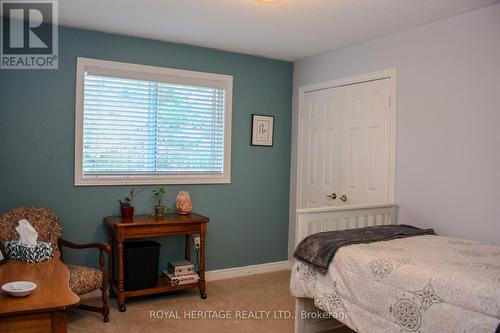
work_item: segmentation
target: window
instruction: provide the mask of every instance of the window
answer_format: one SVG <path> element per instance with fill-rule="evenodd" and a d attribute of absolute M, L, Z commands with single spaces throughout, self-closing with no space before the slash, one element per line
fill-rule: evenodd
<path fill-rule="evenodd" d="M 78 58 L 77 65 L 75 145 L 75 185 L 180 184 L 230 183 L 231 106 L 232 96 L 232 77 L 229 76 L 82 58 Z"/>

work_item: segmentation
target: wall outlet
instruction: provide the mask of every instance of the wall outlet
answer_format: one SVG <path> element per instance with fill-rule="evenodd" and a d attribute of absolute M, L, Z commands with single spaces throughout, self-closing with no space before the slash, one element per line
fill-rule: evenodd
<path fill-rule="evenodd" d="M 200 235 L 195 235 L 193 238 L 195 248 L 198 249 L 200 249 Z"/>

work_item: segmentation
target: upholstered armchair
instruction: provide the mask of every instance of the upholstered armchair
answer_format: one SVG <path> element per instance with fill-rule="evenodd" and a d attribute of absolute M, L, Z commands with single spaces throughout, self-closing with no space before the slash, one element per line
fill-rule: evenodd
<path fill-rule="evenodd" d="M 18 225 L 18 221 L 22 219 L 28 220 L 38 234 L 38 240 L 41 241 L 51 243 L 54 249 L 60 251 L 60 259 L 63 260 L 63 247 L 79 249 L 95 248 L 99 250 L 99 269 L 83 266 L 67 265 L 70 274 L 69 287 L 76 295 L 82 295 L 98 289 L 102 291 L 102 307 L 92 306 L 84 304 L 80 304 L 76 307 L 88 311 L 98 312 L 102 314 L 105 322 L 109 322 L 109 311 L 107 291 L 108 286 L 108 282 L 105 263 L 104 252 L 109 253 L 110 249 L 108 245 L 103 243 L 79 244 L 75 244 L 62 239 L 61 237 L 62 233 L 61 226 L 57 215 L 48 209 L 37 207 L 23 207 L 25 206 L 12 209 L 0 216 L 0 242 L 4 243 L 11 240 L 17 240 L 19 236 L 15 229 Z"/>

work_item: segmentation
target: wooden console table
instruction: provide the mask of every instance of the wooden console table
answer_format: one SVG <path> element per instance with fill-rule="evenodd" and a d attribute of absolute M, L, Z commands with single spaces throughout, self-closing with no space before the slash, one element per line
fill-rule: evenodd
<path fill-rule="evenodd" d="M 110 297 L 116 296 L 115 289 L 117 293 L 117 299 L 119 306 L 119 311 L 123 312 L 126 311 L 125 302 L 128 297 L 142 296 L 172 291 L 183 290 L 198 287 L 200 291 L 201 298 L 206 300 L 205 263 L 205 247 L 206 225 L 210 218 L 192 213 L 188 215 L 168 214 L 161 217 L 157 217 L 150 215 L 140 215 L 127 219 L 117 216 L 105 217 L 103 221 L 108 231 L 108 241 L 111 248 L 111 255 L 109 261 L 109 273 Z M 164 277 L 160 276 L 156 287 L 145 289 L 129 291 L 124 290 L 124 240 L 159 237 L 173 235 L 185 235 L 185 256 L 186 260 L 191 260 L 190 249 L 190 240 L 191 234 L 200 233 L 199 266 L 199 281 L 196 283 L 181 285 L 170 285 Z M 114 256 L 116 248 L 117 272 L 117 282 L 115 285 L 114 276 Z"/>

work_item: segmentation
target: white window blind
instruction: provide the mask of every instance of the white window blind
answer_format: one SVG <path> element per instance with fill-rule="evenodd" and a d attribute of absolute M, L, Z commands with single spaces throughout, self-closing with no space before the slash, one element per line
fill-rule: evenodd
<path fill-rule="evenodd" d="M 80 125 L 81 129 L 79 158 L 74 159 L 81 165 L 75 178 L 78 185 L 120 184 L 219 183 L 229 182 L 228 137 L 228 94 L 231 90 L 224 81 L 227 77 L 212 79 L 216 74 L 199 73 L 136 65 L 117 63 L 98 61 L 87 59 L 78 62 L 92 62 L 81 70 L 83 94 L 81 104 Z"/>

